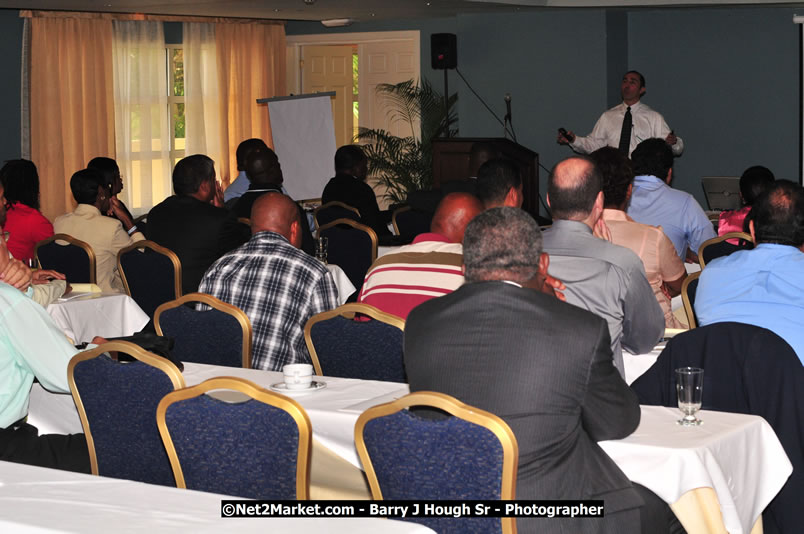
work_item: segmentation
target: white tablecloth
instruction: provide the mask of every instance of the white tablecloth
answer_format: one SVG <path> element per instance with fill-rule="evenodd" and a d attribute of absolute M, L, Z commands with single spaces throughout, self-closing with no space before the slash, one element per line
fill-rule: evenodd
<path fill-rule="evenodd" d="M 699 487 L 713 487 L 723 507 L 724 522 L 732 534 L 746 533 L 769 501 L 778 491 L 791 472 L 790 464 L 772 429 L 760 417 L 716 412 L 700 412 L 705 425 L 692 428 L 679 427 L 675 422 L 681 416 L 678 410 L 660 407 L 643 406 L 641 424 L 634 434 L 623 440 L 605 442 L 601 444 L 627 476 L 651 489 L 669 503 L 675 502 L 682 494 Z M 354 466 L 361 467 L 354 445 L 353 429 L 359 414 L 369 407 L 401 397 L 409 392 L 407 384 L 325 377 L 326 388 L 294 397 L 306 410 L 312 423 L 314 439 Z M 71 396 L 50 394 L 34 383 L 29 410 L 29 422 L 39 428 L 40 433 L 81 433 L 81 426 Z M 187 362 L 183 375 L 188 386 L 216 376 L 236 376 L 248 379 L 264 387 L 282 381 L 281 373 L 249 369 L 227 368 Z"/>
<path fill-rule="evenodd" d="M 93 293 L 81 297 L 64 299 L 49 305 L 46 309 L 54 321 L 74 343 L 90 342 L 96 336 L 109 338 L 114 337 L 129 336 L 140 330 L 148 323 L 149 319 L 132 298 L 125 294 L 105 293 Z"/>
<path fill-rule="evenodd" d="M 61 471 L 0 461 L 0 511 L 0 531 L 11 534 L 55 532 L 86 533 L 200 533 L 234 532 L 241 533 L 290 532 L 296 534 L 342 533 L 347 534 L 374 534 L 433 533 L 431 529 L 418 524 L 377 518 L 221 518 L 221 500 L 233 498 L 215 494 Z"/>
<path fill-rule="evenodd" d="M 639 426 L 633 434 L 622 440 L 600 442 L 601 446 L 631 480 L 646 486 L 668 503 L 676 502 L 684 493 L 699 487 L 712 487 L 717 494 L 725 527 L 730 534 L 747 534 L 763 510 L 781 488 L 792 472 L 792 466 L 772 429 L 762 417 L 722 412 L 702 411 L 697 414 L 705 423 L 696 427 L 683 427 L 675 423 L 681 416 L 681 412 L 673 408 L 653 406 L 642 406 L 642 418 Z"/>
<path fill-rule="evenodd" d="M 623 350 L 622 354 L 624 366 L 626 383 L 630 385 L 653 365 L 660 354 L 667 344 L 664 340 L 657 344 L 651 352 L 644 354 L 635 355 Z"/>
<path fill-rule="evenodd" d="M 340 266 L 332 264 L 327 264 L 327 267 L 331 274 L 338 290 L 338 301 L 339 305 L 343 305 L 351 294 L 355 292 L 356 289 Z"/>

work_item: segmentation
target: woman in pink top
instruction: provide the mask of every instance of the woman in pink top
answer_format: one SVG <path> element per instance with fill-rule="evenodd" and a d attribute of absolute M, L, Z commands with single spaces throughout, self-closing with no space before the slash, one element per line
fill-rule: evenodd
<path fill-rule="evenodd" d="M 671 307 L 671 297 L 680 294 L 682 284 L 687 275 L 686 270 L 672 243 L 659 227 L 637 223 L 625 213 L 631 194 L 634 176 L 630 160 L 617 149 L 612 147 L 603 147 L 590 155 L 601 175 L 603 183 L 604 203 L 603 220 L 609 231 L 612 243 L 631 249 L 642 260 L 647 279 L 664 314 L 666 328 L 682 328 L 687 327 L 674 317 Z"/>
<path fill-rule="evenodd" d="M 39 179 L 37 170 L 33 162 L 23 159 L 7 161 L 0 171 L 0 180 L 4 188 L 7 205 L 7 218 L 3 230 L 10 234 L 7 244 L 8 249 L 14 258 L 27 262 L 33 258 L 36 243 L 53 235 L 54 231 L 51 222 L 39 212 Z"/>
<path fill-rule="evenodd" d="M 751 207 L 757 197 L 767 189 L 775 180 L 773 173 L 765 167 L 761 166 L 754 166 L 745 170 L 740 179 L 740 195 L 744 205 L 741 209 L 721 212 L 718 223 L 718 235 L 720 236 L 733 232 L 745 232 L 749 231 L 745 227 L 745 220 L 747 216 L 751 211 Z"/>

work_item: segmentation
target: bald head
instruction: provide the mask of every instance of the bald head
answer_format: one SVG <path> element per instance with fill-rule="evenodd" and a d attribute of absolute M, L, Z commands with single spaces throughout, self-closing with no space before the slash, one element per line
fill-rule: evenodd
<path fill-rule="evenodd" d="M 295 246 L 299 248 L 301 244 L 300 220 L 297 206 L 290 198 L 280 193 L 270 192 L 259 197 L 252 206 L 251 217 L 252 234 L 264 231 L 270 231 L 284 236 Z"/>
<path fill-rule="evenodd" d="M 245 171 L 251 183 L 258 185 L 273 185 L 280 186 L 283 182 L 283 176 L 277 155 L 269 148 L 265 147 L 263 148 L 254 150 L 247 154 L 245 161 Z"/>
<path fill-rule="evenodd" d="M 462 243 L 466 227 L 474 217 L 483 211 L 483 205 L 476 197 L 468 193 L 457 192 L 446 195 L 439 204 L 431 222 L 431 231 L 445 236 L 453 243 Z"/>
<path fill-rule="evenodd" d="M 585 157 L 572 157 L 558 163 L 551 172 L 548 183 L 548 199 L 554 219 L 583 220 L 588 218 L 593 214 L 598 196 L 602 196 L 602 182 L 600 174 L 592 161 Z"/>

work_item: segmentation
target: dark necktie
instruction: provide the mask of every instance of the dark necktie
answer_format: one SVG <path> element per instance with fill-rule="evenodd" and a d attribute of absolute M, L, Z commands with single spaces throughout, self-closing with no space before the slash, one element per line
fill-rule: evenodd
<path fill-rule="evenodd" d="M 623 119 L 619 143 L 619 151 L 624 155 L 628 156 L 630 145 L 630 141 L 632 126 L 632 115 L 630 106 L 628 106 Z"/>

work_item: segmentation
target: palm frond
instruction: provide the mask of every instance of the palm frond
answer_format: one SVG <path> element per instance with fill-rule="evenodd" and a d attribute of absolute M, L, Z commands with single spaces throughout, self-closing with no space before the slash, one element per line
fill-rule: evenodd
<path fill-rule="evenodd" d="M 369 161 L 369 174 L 385 186 L 387 199 L 394 203 L 405 202 L 409 191 L 432 188 L 432 140 L 449 131 L 451 136 L 458 134 L 456 113 L 457 93 L 449 96 L 445 110 L 443 96 L 424 78 L 420 81 L 410 80 L 396 84 L 379 84 L 376 90 L 388 107 L 388 116 L 391 121 L 402 121 L 408 124 L 412 131 L 418 121 L 420 129 L 414 136 L 398 137 L 382 129 L 359 129 L 356 140 L 367 143 L 363 146 Z"/>

